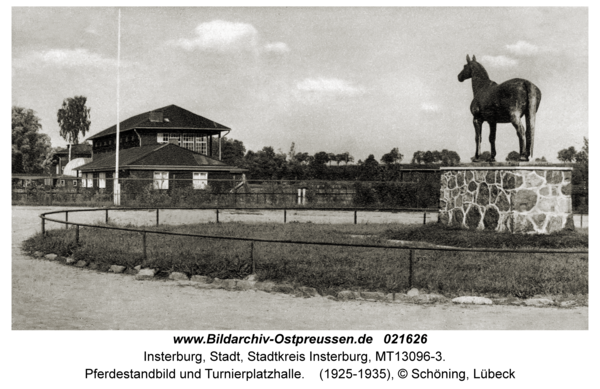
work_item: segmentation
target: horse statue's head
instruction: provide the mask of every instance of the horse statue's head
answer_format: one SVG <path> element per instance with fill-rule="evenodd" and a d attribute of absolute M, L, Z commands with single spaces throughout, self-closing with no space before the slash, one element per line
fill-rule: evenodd
<path fill-rule="evenodd" d="M 464 66 L 463 70 L 459 73 L 458 78 L 459 81 L 462 82 L 466 80 L 471 78 L 473 74 L 472 64 L 477 62 L 474 54 L 472 61 L 467 54 L 466 58 L 467 62 Z"/>

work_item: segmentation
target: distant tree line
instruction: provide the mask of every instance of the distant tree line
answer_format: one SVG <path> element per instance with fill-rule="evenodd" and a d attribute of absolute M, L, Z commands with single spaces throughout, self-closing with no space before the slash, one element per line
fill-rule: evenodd
<path fill-rule="evenodd" d="M 224 163 L 248 169 L 247 176 L 251 179 L 274 180 L 361 180 L 365 181 L 382 180 L 392 180 L 399 176 L 402 169 L 459 165 L 460 157 L 456 152 L 447 150 L 437 151 L 419 151 L 415 153 L 411 163 L 400 165 L 404 158 L 397 148 L 394 148 L 377 160 L 373 154 L 369 155 L 364 161 L 360 160 L 354 165 L 354 158 L 349 152 L 339 153 L 333 153 L 321 151 L 311 155 L 306 152 L 299 152 L 293 142 L 289 151 L 285 153 L 280 150 L 276 152 L 271 146 L 266 146 L 261 150 L 257 151 L 247 150 L 241 141 L 225 137 L 222 141 L 221 148 L 221 156 Z M 212 157 L 218 157 L 218 150 L 214 150 Z"/>

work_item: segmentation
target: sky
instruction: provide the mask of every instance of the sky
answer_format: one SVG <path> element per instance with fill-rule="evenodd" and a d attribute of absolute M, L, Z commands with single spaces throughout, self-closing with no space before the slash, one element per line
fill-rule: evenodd
<path fill-rule="evenodd" d="M 349 152 L 357 161 L 373 154 L 377 160 L 396 146 L 408 163 L 416 151 L 451 149 L 459 153 L 462 162 L 468 162 L 475 152 L 475 135 L 469 108 L 473 95 L 470 79 L 462 83 L 456 78 L 466 62 L 466 55 L 473 55 L 486 69 L 491 79 L 499 83 L 516 77 L 529 80 L 541 88 L 542 96 L 536 124 L 534 157 L 555 161 L 559 150 L 572 146 L 579 150 L 588 134 L 588 9 L 584 7 L 524 8 L 239 8 L 121 8 L 121 46 L 119 108 L 120 120 L 172 103 L 231 128 L 230 138 L 241 140 L 249 151 L 269 146 L 286 154 L 294 142 L 296 152 Z M 65 98 L 86 95 L 91 112 L 91 126 L 86 138 L 114 125 L 117 119 L 117 70 L 118 8 L 54 8 L 18 7 L 12 9 L 12 105 L 33 109 L 41 120 L 43 132 L 51 137 L 53 147 L 67 145 L 60 135 L 56 114 Z M 496 147 L 499 161 L 518 148 L 518 138 L 511 124 L 498 124 Z M 483 126 L 482 151 L 490 150 L 488 123 Z"/>

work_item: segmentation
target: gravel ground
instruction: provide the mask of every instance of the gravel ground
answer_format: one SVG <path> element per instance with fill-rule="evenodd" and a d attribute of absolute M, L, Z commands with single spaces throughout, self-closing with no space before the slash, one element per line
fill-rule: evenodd
<path fill-rule="evenodd" d="M 144 329 L 189 330 L 403 330 L 544 329 L 588 330 L 588 306 L 569 309 L 502 306 L 432 305 L 398 304 L 358 301 L 337 302 L 322 298 L 297 298 L 289 295 L 250 291 L 239 292 L 183 286 L 173 281 L 136 281 L 129 275 L 102 273 L 31 258 L 20 251 L 20 243 L 40 229 L 39 213 L 68 207 L 36 207 L 14 206 L 12 210 L 12 329 L 117 329 L 140 330 Z M 212 221 L 215 216 L 214 211 L 188 212 L 166 211 L 161 214 L 161 223 Z M 282 211 L 226 213 L 220 215 L 220 221 L 282 221 Z M 354 219 L 351 212 L 345 215 L 312 211 L 296 215 L 288 211 L 288 221 L 310 217 L 312 222 L 350 222 Z M 156 212 L 138 211 L 109 217 L 120 223 L 153 224 L 156 220 Z M 416 214 L 375 214 L 362 216 L 359 212 L 359 222 L 412 222 Z M 104 212 L 93 216 L 89 213 L 71 214 L 68 220 L 91 222 L 104 219 Z"/>

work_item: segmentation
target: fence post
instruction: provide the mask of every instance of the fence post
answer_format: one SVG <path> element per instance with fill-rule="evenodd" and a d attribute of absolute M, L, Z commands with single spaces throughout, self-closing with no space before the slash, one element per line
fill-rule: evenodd
<path fill-rule="evenodd" d="M 219 223 L 219 210 L 217 207 L 216 212 L 216 223 Z"/>
<path fill-rule="evenodd" d="M 354 224 L 357 224 L 357 212 L 355 209 L 354 214 Z"/>
<path fill-rule="evenodd" d="M 65 211 L 65 229 L 68 229 L 69 226 L 68 221 L 68 211 Z"/>
<path fill-rule="evenodd" d="M 44 217 L 42 217 L 42 221 L 41 226 L 42 236 L 45 236 L 46 235 L 45 228 L 45 221 Z"/>
<path fill-rule="evenodd" d="M 108 207 L 105 211 L 105 224 L 108 224 L 109 217 L 108 214 L 108 210 L 109 212 Z"/>
<path fill-rule="evenodd" d="M 580 216 L 580 226 L 582 229 L 583 225 L 583 212 Z"/>
<path fill-rule="evenodd" d="M 415 258 L 415 250 L 411 249 L 410 251 L 409 260 L 409 289 L 412 289 L 413 287 L 413 265 Z"/>
<path fill-rule="evenodd" d="M 423 220 L 423 224 L 426 224 L 426 210 L 424 213 Z"/>
<path fill-rule="evenodd" d="M 251 254 L 252 270 L 252 274 L 255 274 L 255 267 L 254 250 L 254 241 L 251 241 Z"/>
<path fill-rule="evenodd" d="M 79 226 L 77 223 L 76 227 L 75 242 L 78 246 L 79 242 Z"/>
<path fill-rule="evenodd" d="M 147 256 L 146 239 L 146 232 L 143 232 L 143 260 L 145 261 L 147 260 Z"/>
<path fill-rule="evenodd" d="M 287 211 L 288 210 L 284 209 L 284 224 L 286 223 L 287 217 Z"/>
<path fill-rule="evenodd" d="M 157 207 L 156 212 L 156 225 L 158 228 L 159 224 L 159 210 Z"/>

